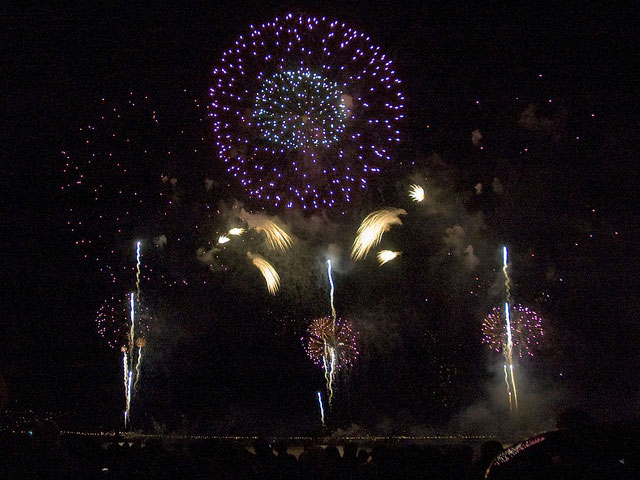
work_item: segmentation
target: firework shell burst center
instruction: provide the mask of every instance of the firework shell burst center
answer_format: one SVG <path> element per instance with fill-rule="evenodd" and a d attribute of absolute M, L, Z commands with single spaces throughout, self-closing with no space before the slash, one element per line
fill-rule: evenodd
<path fill-rule="evenodd" d="M 316 147 L 327 147 L 338 141 L 345 128 L 345 123 L 348 113 L 343 95 L 337 84 L 328 81 L 321 76 L 306 70 L 278 72 L 264 81 L 264 85 L 257 95 L 253 115 L 256 127 L 260 129 L 262 136 L 274 144 L 279 145 L 291 150 L 310 150 Z"/>
<path fill-rule="evenodd" d="M 300 207 L 311 210 L 345 205 L 359 192 L 367 188 L 369 180 L 391 164 L 393 151 L 400 141 L 400 125 L 404 117 L 404 96 L 392 62 L 368 36 L 337 21 L 289 14 L 259 26 L 251 26 L 250 33 L 238 37 L 232 47 L 224 51 L 213 73 L 213 84 L 211 88 L 211 116 L 218 156 L 225 164 L 228 173 L 237 180 L 255 200 L 277 207 Z"/>
<path fill-rule="evenodd" d="M 358 334 L 353 328 L 349 321 L 341 318 L 336 318 L 335 327 L 331 316 L 324 316 L 316 319 L 312 321 L 307 330 L 307 334 L 306 343 L 304 338 L 302 339 L 305 344 L 305 349 L 308 356 L 316 365 L 323 365 L 323 357 L 325 354 L 325 347 L 331 348 L 336 354 L 336 368 L 339 370 L 352 367 L 354 363 L 359 355 L 358 346 Z"/>
<path fill-rule="evenodd" d="M 511 322 L 511 331 L 513 346 L 513 351 L 522 359 L 525 355 L 534 356 L 535 352 L 544 336 L 543 321 L 541 317 L 535 312 L 528 307 L 518 304 L 509 309 L 512 311 Z M 507 346 L 507 334 L 503 311 L 500 307 L 494 307 L 491 312 L 487 315 L 483 321 L 482 327 L 483 337 L 483 343 L 487 344 L 491 349 L 498 353 L 504 353 Z"/>

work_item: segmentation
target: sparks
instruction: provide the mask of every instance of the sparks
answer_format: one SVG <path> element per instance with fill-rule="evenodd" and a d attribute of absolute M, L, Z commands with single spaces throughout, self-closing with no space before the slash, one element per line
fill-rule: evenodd
<path fill-rule="evenodd" d="M 366 257 L 370 249 L 379 244 L 384 233 L 390 229 L 392 225 L 402 225 L 400 215 L 406 215 L 407 212 L 403 209 L 395 208 L 385 208 L 371 213 L 365 218 L 358 229 L 356 238 L 353 243 L 351 255 L 352 259 L 356 261 Z"/>
<path fill-rule="evenodd" d="M 537 313 L 526 306 L 518 304 L 509 308 L 509 324 L 511 331 L 511 345 L 512 353 L 520 358 L 527 356 L 535 357 L 535 352 L 544 336 L 543 320 Z M 482 324 L 483 342 L 491 349 L 498 353 L 503 354 L 508 351 L 508 340 L 506 316 L 501 308 L 495 307 L 484 319 Z"/>
<path fill-rule="evenodd" d="M 389 262 L 398 257 L 401 253 L 402 252 L 396 251 L 386 250 L 382 250 L 378 252 L 377 257 L 380 266 L 384 265 L 385 263 Z"/>
<path fill-rule="evenodd" d="M 220 244 L 224 244 L 229 242 L 230 240 L 230 238 L 224 235 L 222 235 L 218 237 L 218 239 L 217 243 Z"/>
<path fill-rule="evenodd" d="M 129 361 L 133 359 L 134 355 L 133 353 L 135 329 L 135 293 L 130 293 L 130 331 L 128 339 L 128 346 L 127 350 L 130 354 L 125 353 L 124 381 L 125 387 L 125 428 L 128 427 L 128 423 L 130 422 L 130 413 L 132 394 L 132 369 L 129 365 Z"/>
<path fill-rule="evenodd" d="M 409 192 L 409 196 L 413 201 L 417 202 L 421 202 L 424 200 L 425 196 L 425 192 L 423 187 L 417 184 L 411 184 Z"/>
<path fill-rule="evenodd" d="M 317 394 L 318 402 L 320 411 L 321 421 L 322 426 L 325 426 L 325 420 L 324 409 L 322 400 L 322 396 L 320 391 L 318 391 Z"/>
<path fill-rule="evenodd" d="M 256 231 L 265 233 L 267 240 L 271 248 L 285 251 L 292 246 L 292 239 L 283 229 L 273 222 L 265 219 L 261 224 L 255 227 Z"/>
<path fill-rule="evenodd" d="M 136 244 L 136 289 L 137 295 L 139 298 L 140 294 L 140 287 L 141 265 L 141 243 L 139 240 Z"/>
<path fill-rule="evenodd" d="M 240 236 L 244 234 L 245 233 L 245 229 L 240 227 L 234 227 L 236 228 L 231 228 L 228 232 L 229 235 L 236 236 Z"/>
<path fill-rule="evenodd" d="M 327 273 L 330 285 L 330 304 L 332 319 L 335 328 L 336 316 L 336 312 L 334 304 L 334 285 L 332 275 L 332 263 L 329 258 L 327 261 Z"/>
<path fill-rule="evenodd" d="M 338 318 L 334 321 L 330 315 L 313 320 L 307 330 L 307 338 L 304 346 L 308 356 L 314 363 L 321 366 L 324 372 L 329 406 L 333 403 L 334 387 L 339 371 L 352 367 L 359 354 L 357 345 L 358 333 L 354 331 L 351 323 L 347 320 Z"/>
<path fill-rule="evenodd" d="M 483 342 L 489 345 L 491 349 L 503 355 L 505 359 L 504 370 L 505 381 L 510 410 L 518 413 L 518 397 L 515 370 L 515 365 L 513 359 L 515 352 L 521 359 L 525 354 L 533 357 L 535 347 L 539 344 L 539 340 L 544 334 L 542 327 L 542 321 L 535 312 L 524 306 L 518 304 L 514 307 L 510 304 L 511 298 L 510 279 L 508 273 L 508 254 L 507 247 L 503 246 L 503 269 L 506 301 L 502 310 L 496 306 L 483 321 Z M 512 318 L 512 310 L 515 314 Z"/>
<path fill-rule="evenodd" d="M 380 174 L 386 166 L 392 164 L 396 148 L 401 140 L 401 126 L 404 121 L 405 98 L 392 60 L 362 32 L 330 19 L 288 14 L 257 26 L 238 38 L 232 47 L 224 51 L 214 68 L 211 89 L 211 114 L 217 157 L 223 162 L 229 176 L 238 181 L 255 201 L 286 208 L 300 207 L 307 211 L 338 207 L 343 208 L 360 192 L 367 190 L 371 177 Z"/>
<path fill-rule="evenodd" d="M 247 255 L 251 260 L 254 266 L 256 266 L 265 279 L 269 293 L 272 295 L 276 294 L 279 288 L 280 278 L 277 272 L 270 263 L 261 256 L 257 254 L 253 254 L 247 251 Z"/>

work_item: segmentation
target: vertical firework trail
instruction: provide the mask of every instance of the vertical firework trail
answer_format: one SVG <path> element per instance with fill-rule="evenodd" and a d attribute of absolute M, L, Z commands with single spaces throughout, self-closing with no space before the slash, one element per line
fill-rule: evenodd
<path fill-rule="evenodd" d="M 125 397 L 125 403 L 124 422 L 125 428 L 130 427 L 131 423 L 131 409 L 133 397 L 140 378 L 141 372 L 140 368 L 142 360 L 144 341 L 140 338 L 136 339 L 136 304 L 140 306 L 141 256 L 141 242 L 136 242 L 136 293 L 130 293 L 130 312 L 129 317 L 130 325 L 129 332 L 127 336 L 127 345 L 122 347 L 123 357 L 123 369 Z M 137 357 L 135 352 L 136 345 L 138 348 Z"/>
<path fill-rule="evenodd" d="M 506 299 L 504 308 L 505 314 L 506 340 L 506 345 L 504 349 L 504 353 L 506 364 L 504 365 L 505 379 L 509 401 L 510 410 L 518 412 L 518 402 L 517 391 L 513 361 L 513 347 L 512 328 L 510 318 L 511 288 L 509 275 L 507 270 L 508 264 L 508 254 L 507 247 L 503 246 L 503 272 L 505 280 L 505 289 Z"/>
<path fill-rule="evenodd" d="M 139 240 L 136 244 L 136 299 L 139 305 L 141 304 L 140 291 L 141 265 L 141 243 Z M 136 375 L 135 381 L 133 387 L 133 393 L 136 390 L 141 374 L 140 368 L 142 360 L 142 356 L 143 344 L 141 343 L 137 345 L 138 347 L 138 355 L 136 365 L 135 367 Z M 132 337 L 132 348 L 137 344 Z M 133 326 L 133 320 L 132 322 L 132 328 Z"/>
<path fill-rule="evenodd" d="M 332 277 L 332 267 L 331 260 L 329 259 L 327 260 L 328 270 L 328 277 L 330 284 L 330 302 L 332 317 L 333 324 L 333 328 L 335 329 L 336 323 L 336 311 L 334 305 L 334 285 Z"/>
<path fill-rule="evenodd" d="M 124 419 L 125 429 L 128 425 L 129 402 L 128 393 L 128 382 L 129 374 L 128 355 L 128 351 L 126 346 L 122 346 L 123 358 L 123 383 L 125 395 L 125 406 Z"/>
<path fill-rule="evenodd" d="M 320 412 L 322 426 L 325 426 L 324 410 L 323 405 L 321 392 L 319 391 L 318 390 L 317 395 Z"/>
<path fill-rule="evenodd" d="M 139 301 L 140 293 L 140 287 L 141 265 L 141 243 L 139 240 L 136 244 L 136 291 L 138 299 Z"/>
<path fill-rule="evenodd" d="M 125 429 L 130 425 L 131 391 L 132 393 L 132 365 L 129 363 L 133 361 L 134 353 L 133 346 L 134 348 L 135 318 L 135 293 L 130 293 L 130 331 L 128 337 L 126 350 L 123 346 L 124 362 L 124 375 L 125 397 L 125 408 L 124 417 Z"/>
<path fill-rule="evenodd" d="M 325 374 L 325 378 L 327 386 L 329 407 L 331 407 L 333 398 L 333 385 L 336 374 L 336 363 L 337 357 L 336 346 L 329 343 L 326 338 L 324 341 L 324 346 L 323 365 Z M 327 261 L 327 270 L 330 287 L 330 302 L 332 318 L 332 331 L 335 332 L 336 328 L 336 312 L 334 304 L 334 285 L 332 277 L 332 264 L 330 258 Z"/>

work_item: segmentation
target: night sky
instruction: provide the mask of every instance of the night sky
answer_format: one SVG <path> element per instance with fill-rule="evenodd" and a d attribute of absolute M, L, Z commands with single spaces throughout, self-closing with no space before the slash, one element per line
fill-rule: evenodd
<path fill-rule="evenodd" d="M 639 184 L 636 56 L 637 11 L 582 2 L 572 7 L 491 8 L 486 5 L 402 5 L 391 2 L 333 2 L 322 10 L 313 2 L 217 2 L 153 8 L 110 2 L 110 6 L 79 4 L 65 9 L 2 7 L 3 162 L 0 241 L 3 318 L 0 324 L 0 408 L 62 411 L 74 426 L 117 428 L 123 407 L 120 352 L 98 335 L 94 318 L 103 301 L 134 288 L 134 240 L 144 239 L 144 301 L 154 314 L 134 415 L 138 428 L 152 429 L 154 423 L 188 431 L 307 431 L 318 423 L 316 392 L 324 388 L 323 372 L 306 357 L 301 339 L 310 320 L 329 313 L 325 260 L 330 254 L 335 260 L 336 308 L 360 332 L 360 357 L 349 373 L 341 378 L 331 422 L 344 427 L 355 424 L 374 432 L 491 428 L 507 410 L 500 356 L 482 344 L 481 322 L 492 307 L 503 302 L 502 245 L 510 246 L 513 299 L 534 309 L 545 321 L 545 335 L 534 357 L 521 359 L 522 423 L 534 430 L 552 425 L 558 409 L 569 404 L 604 419 L 637 415 L 640 329 L 638 325 Z M 314 213 L 278 208 L 247 195 L 218 161 L 207 107 L 214 65 L 240 34 L 286 13 L 331 17 L 367 34 L 393 60 L 405 99 L 401 141 L 383 172 L 352 203 Z M 209 250 L 240 208 L 273 217 L 295 237 L 291 254 L 271 253 L 255 234 L 229 246 L 208 266 L 197 258 L 197 249 Z M 94 207 L 87 191 L 68 189 L 67 156 L 80 165 L 97 151 L 111 151 L 133 166 L 126 178 L 95 167 L 90 180 L 140 193 L 140 204 L 111 200 Z M 404 252 L 397 260 L 379 268 L 373 255 L 358 263 L 348 253 L 360 220 L 381 206 L 404 208 L 408 214 L 383 237 L 382 247 Z M 269 257 L 283 279 L 280 293 L 272 297 L 245 253 L 249 249 Z M 112 216 L 131 209 L 127 229 L 139 238 L 124 238 L 96 228 L 95 213 Z M 428 196 L 423 204 L 411 203 L 406 194 L 411 183 L 424 184 Z M 114 128 L 133 140 L 124 146 L 110 136 Z M 87 220 L 80 231 L 69 228 L 81 215 Z M 75 245 L 82 237 L 95 239 L 90 248 Z M 118 120 L 109 115 L 114 105 L 124 113 Z M 168 239 L 163 247 L 152 239 L 160 233 Z"/>

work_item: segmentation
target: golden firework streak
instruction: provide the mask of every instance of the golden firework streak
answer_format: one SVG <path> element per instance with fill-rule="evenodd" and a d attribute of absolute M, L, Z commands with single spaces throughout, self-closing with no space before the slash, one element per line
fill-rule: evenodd
<path fill-rule="evenodd" d="M 396 251 L 386 250 L 382 250 L 378 252 L 377 257 L 380 266 L 384 265 L 384 264 L 389 262 L 398 257 L 401 253 L 402 252 Z"/>
<path fill-rule="evenodd" d="M 369 213 L 362 222 L 358 229 L 357 234 L 352 246 L 351 257 L 355 262 L 366 257 L 371 248 L 379 244 L 384 233 L 390 229 L 392 225 L 402 225 L 400 215 L 406 215 L 407 212 L 403 209 L 393 208 L 386 208 Z"/>
<path fill-rule="evenodd" d="M 255 227 L 255 231 L 260 231 L 265 233 L 268 242 L 273 249 L 278 249 L 282 251 L 285 251 L 291 247 L 293 242 L 290 236 L 280 227 L 270 220 L 266 220 L 260 225 Z"/>
<path fill-rule="evenodd" d="M 247 255 L 251 260 L 254 266 L 256 266 L 263 276 L 266 282 L 268 291 L 271 295 L 275 295 L 279 288 L 280 278 L 277 272 L 271 264 L 261 256 L 257 254 L 253 254 L 247 251 Z"/>

